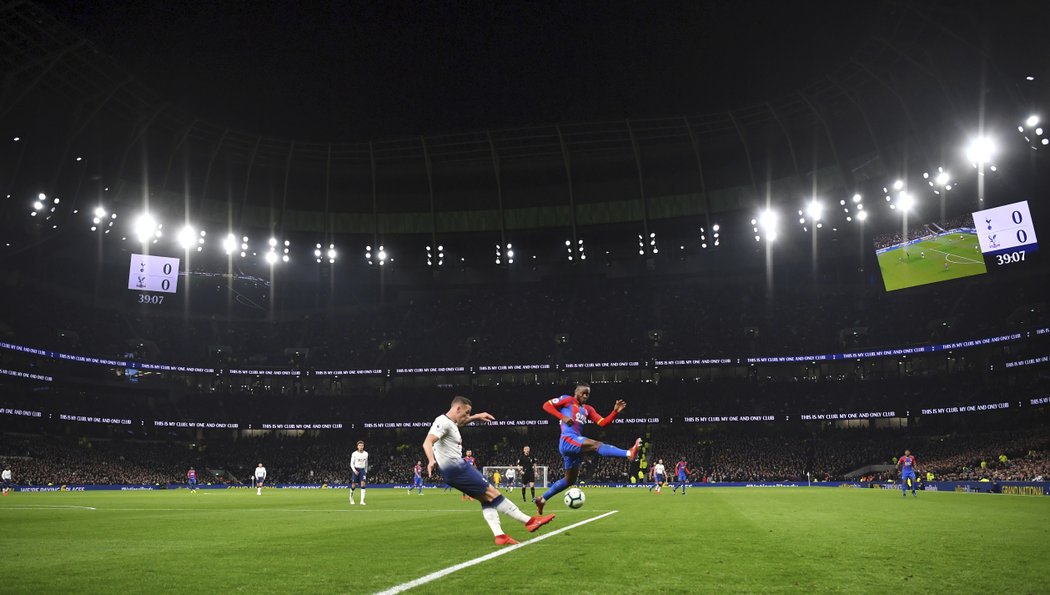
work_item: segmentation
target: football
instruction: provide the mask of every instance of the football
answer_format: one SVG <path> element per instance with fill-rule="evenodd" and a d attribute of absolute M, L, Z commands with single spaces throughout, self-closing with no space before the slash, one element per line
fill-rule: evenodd
<path fill-rule="evenodd" d="M 585 501 L 585 495 L 580 489 L 573 487 L 566 492 L 564 498 L 564 503 L 569 507 L 575 509 L 582 507 Z"/>

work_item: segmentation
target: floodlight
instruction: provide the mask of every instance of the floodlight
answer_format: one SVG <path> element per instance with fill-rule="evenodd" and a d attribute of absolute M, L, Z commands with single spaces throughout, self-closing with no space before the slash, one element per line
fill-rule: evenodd
<path fill-rule="evenodd" d="M 187 224 L 176 234 L 176 240 L 181 247 L 186 250 L 190 249 L 197 241 L 197 236 L 196 231 L 192 226 Z"/>
<path fill-rule="evenodd" d="M 161 233 L 155 219 L 149 213 L 143 213 L 134 220 L 133 227 L 133 232 L 140 242 L 146 242 L 155 235 Z"/>
<path fill-rule="evenodd" d="M 986 137 L 980 136 L 971 140 L 966 149 L 966 157 L 972 163 L 978 165 L 990 162 L 996 150 L 994 143 Z"/>

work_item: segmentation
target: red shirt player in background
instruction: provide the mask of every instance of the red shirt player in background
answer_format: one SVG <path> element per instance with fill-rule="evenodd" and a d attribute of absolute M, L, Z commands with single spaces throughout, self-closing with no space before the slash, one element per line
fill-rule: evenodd
<path fill-rule="evenodd" d="M 195 469 L 191 466 L 187 473 L 187 482 L 191 493 L 195 493 L 197 489 L 197 475 Z"/>
<path fill-rule="evenodd" d="M 684 496 L 688 482 L 688 475 L 693 473 L 688 468 L 688 464 L 684 459 L 680 459 L 675 466 L 675 472 L 678 480 L 677 484 L 672 489 L 676 492 L 678 487 L 682 486 Z"/>

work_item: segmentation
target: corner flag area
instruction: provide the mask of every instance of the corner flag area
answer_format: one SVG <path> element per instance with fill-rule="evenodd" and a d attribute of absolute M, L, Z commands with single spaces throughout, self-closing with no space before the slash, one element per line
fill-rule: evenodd
<path fill-rule="evenodd" d="M 895 246 L 876 255 L 887 291 L 983 274 L 987 272 L 976 234 L 971 232 L 953 231 L 906 245 Z"/>

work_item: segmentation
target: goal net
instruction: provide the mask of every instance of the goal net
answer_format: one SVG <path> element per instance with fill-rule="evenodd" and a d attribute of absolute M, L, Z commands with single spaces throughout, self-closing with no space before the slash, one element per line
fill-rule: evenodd
<path fill-rule="evenodd" d="M 522 487 L 522 473 L 512 466 L 483 466 L 482 472 L 486 479 L 495 486 L 495 473 L 499 472 L 500 475 L 498 488 Z M 549 487 L 548 480 L 548 466 L 541 466 L 537 465 L 535 468 L 536 473 L 535 482 L 536 487 L 541 487 L 545 488 Z M 513 470 L 512 477 L 508 477 L 507 470 Z"/>

